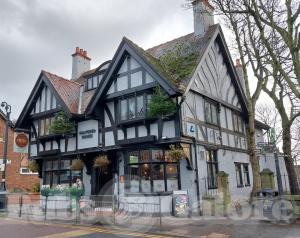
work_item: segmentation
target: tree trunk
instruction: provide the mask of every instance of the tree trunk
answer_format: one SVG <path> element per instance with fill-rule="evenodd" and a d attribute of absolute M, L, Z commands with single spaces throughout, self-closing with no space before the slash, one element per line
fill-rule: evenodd
<path fill-rule="evenodd" d="M 249 116 L 249 123 L 247 141 L 248 139 L 248 145 L 249 157 L 252 169 L 253 181 L 253 183 L 251 197 L 255 196 L 256 193 L 260 190 L 261 190 L 261 183 L 260 170 L 259 161 L 256 155 L 256 150 L 255 131 L 255 123 L 253 106 L 252 104 L 250 108 L 249 106 L 248 118 Z"/>
<path fill-rule="evenodd" d="M 285 123 L 283 119 L 282 125 L 283 131 L 283 147 L 282 147 L 285 158 L 285 163 L 288 175 L 289 181 L 290 190 L 291 194 L 299 194 L 299 188 L 297 180 L 297 175 L 296 175 L 294 163 L 292 155 L 291 146 L 291 125 L 288 124 L 290 123 Z"/>

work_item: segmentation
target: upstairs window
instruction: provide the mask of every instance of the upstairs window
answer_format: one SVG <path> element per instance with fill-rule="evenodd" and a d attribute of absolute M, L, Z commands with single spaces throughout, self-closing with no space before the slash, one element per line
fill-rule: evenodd
<path fill-rule="evenodd" d="M 234 131 L 242 133 L 244 133 L 244 129 L 241 116 L 238 113 L 234 112 L 233 113 L 233 127 Z"/>
<path fill-rule="evenodd" d="M 86 91 L 91 90 L 97 88 L 101 81 L 103 77 L 103 74 L 101 74 L 99 75 L 93 76 L 87 79 L 85 85 L 85 89 Z"/>
<path fill-rule="evenodd" d="M 51 123 L 54 119 L 52 116 L 51 118 L 47 118 L 41 119 L 39 121 L 39 125 L 38 130 L 39 128 L 39 136 L 46 136 L 50 134 L 49 130 Z"/>
<path fill-rule="evenodd" d="M 217 104 L 211 101 L 206 100 L 204 104 L 205 110 L 205 116 L 206 122 L 211 124 L 218 125 L 218 108 Z"/>
<path fill-rule="evenodd" d="M 135 96 L 120 100 L 119 102 L 120 112 L 120 121 L 136 119 L 137 118 L 142 118 L 146 116 L 146 101 L 149 97 L 145 94 L 141 95 Z"/>

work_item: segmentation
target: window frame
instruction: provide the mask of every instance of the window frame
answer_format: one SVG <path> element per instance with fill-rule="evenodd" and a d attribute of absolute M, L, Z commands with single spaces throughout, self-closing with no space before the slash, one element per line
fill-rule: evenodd
<path fill-rule="evenodd" d="M 235 167 L 236 177 L 237 187 L 239 188 L 243 187 L 247 187 L 251 186 L 250 174 L 249 167 L 249 163 L 236 162 L 234 163 Z M 240 174 L 239 174 L 241 182 L 241 184 L 238 184 L 238 176 L 236 168 L 238 165 L 240 169 Z M 247 171 L 246 172 L 245 167 L 247 167 Z"/>
<path fill-rule="evenodd" d="M 53 182 L 54 174 L 57 173 L 56 175 L 57 177 L 57 184 L 54 185 L 62 184 L 61 183 L 60 179 L 61 173 L 61 171 L 69 171 L 69 186 L 72 186 L 73 171 L 71 168 L 72 160 L 77 158 L 71 158 L 67 159 L 63 158 L 64 159 L 58 158 L 60 159 L 47 159 L 43 165 L 43 172 L 42 170 L 43 176 L 43 185 L 50 185 L 51 188 L 53 186 Z M 69 167 L 65 169 L 61 167 L 63 166 L 62 165 L 61 161 L 69 161 Z M 47 173 L 51 174 L 50 175 L 50 184 L 45 184 L 46 174 Z M 46 168 L 46 164 L 50 162 L 51 160 L 51 168 Z M 80 170 L 80 176 L 82 181 L 83 175 L 83 170 L 84 169 Z M 58 164 L 56 169 L 54 166 L 54 162 L 55 162 Z M 79 171 L 74 171 L 77 172 Z"/>
<path fill-rule="evenodd" d="M 216 102 L 206 98 L 204 100 L 204 108 L 205 122 L 212 125 L 219 126 L 220 124 L 219 114 L 220 112 L 219 108 L 219 104 Z M 216 122 L 214 122 L 213 116 L 214 114 L 212 108 L 215 108 Z M 206 106 L 207 104 L 209 107 L 210 120 L 208 117 Z"/>
<path fill-rule="evenodd" d="M 126 156 L 127 160 L 125 164 L 127 173 L 126 178 L 127 176 L 125 187 L 126 193 L 130 194 L 131 193 L 151 194 L 170 193 L 175 190 L 168 191 L 168 184 L 169 186 L 168 180 L 177 180 L 177 190 L 181 190 L 180 179 L 180 165 L 178 161 L 174 162 L 175 161 L 161 161 L 153 159 L 154 153 L 153 151 L 161 151 L 164 158 L 166 155 L 166 150 L 159 148 L 152 148 L 150 149 L 140 149 L 128 151 Z M 163 167 L 163 179 L 158 179 L 159 180 L 163 180 L 164 186 L 164 191 L 155 191 L 154 180 L 158 180 L 154 178 L 154 167 L 158 165 Z M 143 191 L 142 182 L 142 166 L 149 165 L 150 171 L 149 173 L 150 191 L 146 192 Z M 134 166 L 138 166 L 137 172 L 138 184 L 138 192 L 133 192 L 129 189 L 131 189 L 131 183 L 130 185 L 131 179 L 131 168 Z M 137 152 L 138 156 L 138 161 L 130 164 L 130 155 Z M 142 152 L 146 151 L 148 152 L 149 160 L 145 161 L 141 160 L 142 156 Z M 168 173 L 167 167 L 171 165 L 176 168 L 176 173 Z"/>
<path fill-rule="evenodd" d="M 236 179 L 238 189 L 240 187 L 244 187 L 243 171 L 242 170 L 242 163 L 235 163 L 235 167 Z M 239 184 L 238 180 L 239 181 L 241 182 Z M 238 178 L 239 176 L 239 179 Z"/>
<path fill-rule="evenodd" d="M 217 174 L 219 170 L 218 165 L 217 150 L 210 149 L 206 149 L 205 154 L 206 158 L 205 158 L 207 166 L 207 188 L 210 189 L 215 189 L 218 187 L 217 182 Z M 215 171 L 215 176 L 210 176 L 214 173 L 213 171 Z M 209 158 L 209 160 L 207 160 L 207 159 L 207 154 Z M 214 166 L 214 170 L 213 169 Z"/>
<path fill-rule="evenodd" d="M 118 122 L 120 123 L 124 122 L 137 120 L 146 118 L 147 110 L 147 106 L 148 104 L 147 99 L 149 94 L 145 93 L 141 93 L 143 94 L 129 95 L 128 97 L 120 98 L 118 101 L 118 105 L 119 109 L 117 110 L 119 111 L 118 116 Z M 130 108 L 130 100 L 134 99 L 134 115 L 131 119 L 129 116 Z M 138 98 L 139 98 L 142 97 L 143 103 L 143 108 L 142 106 L 143 114 L 142 112 L 139 116 L 138 109 Z M 123 116 L 122 110 L 123 110 L 126 109 L 126 118 L 124 119 L 122 119 L 122 114 Z M 125 101 L 126 101 L 125 105 L 122 106 L 122 102 Z"/>

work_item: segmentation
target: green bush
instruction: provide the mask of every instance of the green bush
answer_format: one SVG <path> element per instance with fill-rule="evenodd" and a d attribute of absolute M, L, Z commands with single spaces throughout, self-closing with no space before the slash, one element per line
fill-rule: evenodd
<path fill-rule="evenodd" d="M 159 87 L 157 87 L 154 92 L 154 93 L 148 106 L 148 116 L 151 117 L 161 117 L 170 115 L 175 113 L 176 111 L 176 105 L 167 95 L 163 93 L 163 90 Z"/>
<path fill-rule="evenodd" d="M 54 120 L 51 123 L 49 130 L 50 134 L 66 134 L 73 133 L 75 132 L 75 128 L 74 123 L 70 122 L 69 118 L 67 117 L 63 111 L 61 111 L 57 113 L 56 112 Z"/>

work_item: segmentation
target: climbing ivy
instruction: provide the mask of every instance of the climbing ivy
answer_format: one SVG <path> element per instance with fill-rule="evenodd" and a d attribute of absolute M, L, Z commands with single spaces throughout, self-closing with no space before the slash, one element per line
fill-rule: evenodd
<path fill-rule="evenodd" d="M 148 106 L 148 116 L 151 117 L 161 117 L 166 116 L 172 114 L 176 112 L 176 105 L 163 91 L 160 87 L 156 87 L 154 93 Z"/>
<path fill-rule="evenodd" d="M 75 132 L 75 128 L 74 125 L 65 114 L 63 111 L 61 111 L 57 113 L 56 112 L 55 117 L 50 126 L 49 131 L 52 134 L 64 134 L 73 133 Z"/>

